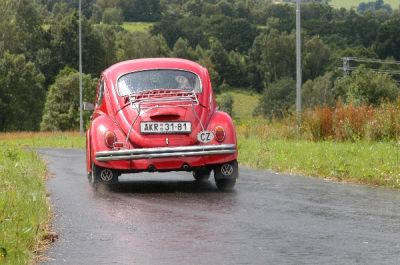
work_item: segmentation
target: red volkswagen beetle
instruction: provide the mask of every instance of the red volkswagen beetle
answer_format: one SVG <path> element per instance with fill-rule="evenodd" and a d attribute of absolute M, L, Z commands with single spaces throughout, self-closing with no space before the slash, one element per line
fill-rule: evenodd
<path fill-rule="evenodd" d="M 86 135 L 86 149 L 87 171 L 90 181 L 94 184 L 98 182 L 115 183 L 122 173 L 183 171 L 192 171 L 196 180 L 208 179 L 213 170 L 216 186 L 221 190 L 233 188 L 238 177 L 237 148 L 236 133 L 230 116 L 226 113 L 218 110 L 207 69 L 196 63 L 188 60 L 167 58 L 154 58 L 125 61 L 111 66 L 102 73 L 97 89 L 96 100 L 90 126 Z"/>

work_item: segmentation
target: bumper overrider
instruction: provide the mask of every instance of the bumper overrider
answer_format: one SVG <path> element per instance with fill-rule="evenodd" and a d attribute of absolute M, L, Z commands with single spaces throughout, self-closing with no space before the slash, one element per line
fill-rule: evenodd
<path fill-rule="evenodd" d="M 150 159 L 155 158 L 187 157 L 194 156 L 202 156 L 219 155 L 234 154 L 236 151 L 236 145 L 232 144 L 223 144 L 219 145 L 206 145 L 194 146 L 172 147 L 148 148 L 142 148 L 125 150 L 107 151 L 101 151 L 96 153 L 96 160 L 103 162 L 109 161 L 128 160 Z"/>

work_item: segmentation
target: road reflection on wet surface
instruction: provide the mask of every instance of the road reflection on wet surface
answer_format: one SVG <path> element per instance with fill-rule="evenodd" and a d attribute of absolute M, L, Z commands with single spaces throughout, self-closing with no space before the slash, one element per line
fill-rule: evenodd
<path fill-rule="evenodd" d="M 84 152 L 80 150 L 39 150 L 49 164 L 49 170 L 55 176 L 47 182 L 55 212 L 54 226 L 60 237 L 47 253 L 48 259 L 42 264 L 400 264 L 400 196 L 398 191 L 332 183 L 310 178 L 279 175 L 264 171 L 241 170 L 241 177 L 234 192 L 218 192 L 213 181 L 197 182 L 193 180 L 190 173 L 180 172 L 157 174 L 137 174 L 123 175 L 119 184 L 112 186 L 99 186 L 96 191 L 89 185 L 84 172 Z"/>

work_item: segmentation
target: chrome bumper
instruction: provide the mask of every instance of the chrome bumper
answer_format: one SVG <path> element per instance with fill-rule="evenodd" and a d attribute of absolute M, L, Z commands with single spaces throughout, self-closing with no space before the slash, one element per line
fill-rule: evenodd
<path fill-rule="evenodd" d="M 101 151 L 96 153 L 96 160 L 103 162 L 107 161 L 128 160 L 148 159 L 155 158 L 185 157 L 192 156 L 202 156 L 215 155 L 234 154 L 236 151 L 236 146 L 233 144 L 223 144 L 221 145 L 210 145 L 194 146 L 172 147 L 148 148 L 135 149 L 112 151 Z"/>

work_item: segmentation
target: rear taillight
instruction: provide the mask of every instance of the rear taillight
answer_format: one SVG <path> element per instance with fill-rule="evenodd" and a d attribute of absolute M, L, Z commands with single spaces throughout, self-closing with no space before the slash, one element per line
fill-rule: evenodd
<path fill-rule="evenodd" d="M 225 138 L 225 134 L 226 135 L 223 127 L 221 126 L 217 126 L 215 129 L 215 139 L 219 142 L 223 142 Z"/>
<path fill-rule="evenodd" d="M 105 143 L 107 147 L 112 148 L 114 147 L 114 144 L 117 140 L 117 138 L 114 132 L 110 131 L 107 131 L 104 135 L 105 139 Z"/>

